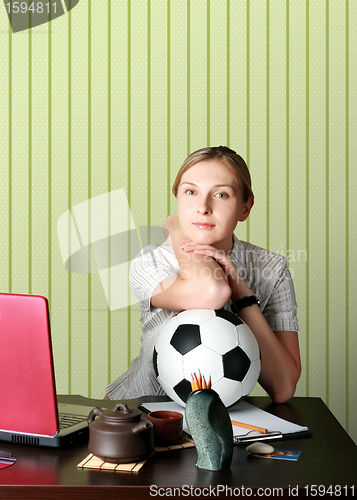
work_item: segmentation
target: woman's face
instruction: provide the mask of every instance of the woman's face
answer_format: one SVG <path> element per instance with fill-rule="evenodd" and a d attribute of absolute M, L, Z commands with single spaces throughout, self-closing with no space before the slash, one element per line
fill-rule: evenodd
<path fill-rule="evenodd" d="M 197 243 L 213 245 L 217 248 L 228 252 L 232 247 L 232 234 L 238 222 L 247 219 L 254 199 L 249 199 L 247 203 L 243 204 L 241 190 L 236 177 L 228 166 L 216 158 L 198 162 L 190 168 L 182 175 L 177 194 L 178 213 L 180 224 L 186 236 Z"/>

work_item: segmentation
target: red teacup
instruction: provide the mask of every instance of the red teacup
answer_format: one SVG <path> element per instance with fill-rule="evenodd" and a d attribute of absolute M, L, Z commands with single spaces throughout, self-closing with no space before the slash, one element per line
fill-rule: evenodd
<path fill-rule="evenodd" d="M 161 411 L 155 411 L 148 414 L 148 420 L 152 422 L 154 426 L 154 436 L 155 444 L 160 445 L 169 445 L 176 444 L 182 440 L 183 416 L 180 412 L 168 411 L 163 410 Z"/>

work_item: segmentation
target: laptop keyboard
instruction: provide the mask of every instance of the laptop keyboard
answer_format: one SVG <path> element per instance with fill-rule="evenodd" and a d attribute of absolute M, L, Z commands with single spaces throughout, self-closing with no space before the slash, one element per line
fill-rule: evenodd
<path fill-rule="evenodd" d="M 82 415 L 76 415 L 63 413 L 59 413 L 59 419 L 60 429 L 63 429 L 79 423 L 87 420 L 87 417 L 86 417 Z"/>

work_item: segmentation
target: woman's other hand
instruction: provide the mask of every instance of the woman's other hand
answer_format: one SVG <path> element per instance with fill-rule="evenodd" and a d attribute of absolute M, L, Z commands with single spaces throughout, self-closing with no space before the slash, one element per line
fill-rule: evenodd
<path fill-rule="evenodd" d="M 238 270 L 232 261 L 229 255 L 222 250 L 218 250 L 214 246 L 205 244 L 199 244 L 187 238 L 185 238 L 180 248 L 182 250 L 188 252 L 193 252 L 198 255 L 204 255 L 213 258 L 223 269 L 227 277 L 229 285 L 232 291 L 231 300 L 234 302 L 253 294 L 251 290 L 240 275 Z"/>
<path fill-rule="evenodd" d="M 178 216 L 178 214 L 172 214 L 174 215 L 169 215 L 167 219 L 164 222 L 162 226 L 162 227 L 166 229 L 170 232 L 170 231 L 177 230 L 181 228 Z"/>
<path fill-rule="evenodd" d="M 169 215 L 162 225 L 162 228 L 167 231 L 168 231 L 169 234 L 166 240 L 166 244 L 170 245 L 171 247 L 173 246 L 172 239 L 172 235 L 173 233 L 181 230 L 180 222 L 179 221 L 178 214 L 172 214 L 174 215 Z M 179 237 L 184 236 L 183 233 Z"/>

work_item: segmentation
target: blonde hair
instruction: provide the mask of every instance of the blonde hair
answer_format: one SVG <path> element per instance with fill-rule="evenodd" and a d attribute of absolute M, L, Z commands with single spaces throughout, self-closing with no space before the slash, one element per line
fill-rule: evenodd
<path fill-rule="evenodd" d="M 218 159 L 229 167 L 236 176 L 238 183 L 242 190 L 242 194 L 243 202 L 246 203 L 250 197 L 254 196 L 252 191 L 250 174 L 247 166 L 243 158 L 234 151 L 225 146 L 221 146 L 217 147 L 211 147 L 199 149 L 188 156 L 181 167 L 177 175 L 172 188 L 172 192 L 176 198 L 179 185 L 183 174 L 194 165 L 199 162 L 212 159 Z"/>

